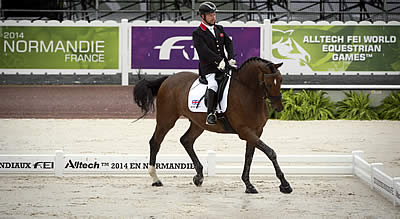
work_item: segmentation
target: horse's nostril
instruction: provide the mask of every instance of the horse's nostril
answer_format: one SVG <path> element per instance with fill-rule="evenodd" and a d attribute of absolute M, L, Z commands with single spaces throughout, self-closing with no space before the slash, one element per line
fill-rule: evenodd
<path fill-rule="evenodd" d="M 275 107 L 275 111 L 277 112 L 281 112 L 284 108 L 283 106 L 277 106 L 279 107 Z"/>

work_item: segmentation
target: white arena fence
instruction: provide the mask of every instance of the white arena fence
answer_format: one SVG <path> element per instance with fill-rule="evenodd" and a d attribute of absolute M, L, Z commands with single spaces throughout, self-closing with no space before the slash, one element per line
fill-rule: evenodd
<path fill-rule="evenodd" d="M 84 154 L 65 154 L 59 149 L 55 154 L 37 155 L 16 155 L 6 154 L 0 155 L 0 174 L 4 176 L 7 174 L 45 174 L 54 175 L 58 177 L 73 175 L 108 174 L 119 174 L 140 175 L 147 174 L 149 156 L 145 155 L 106 155 Z M 382 163 L 369 163 L 363 159 L 363 151 L 354 151 L 350 155 L 282 155 L 278 156 L 278 160 L 282 164 L 281 168 L 286 175 L 351 175 L 359 177 L 365 183 L 391 201 L 396 206 L 400 206 L 400 177 L 391 177 L 384 173 Z M 244 155 L 217 155 L 215 151 L 209 151 L 206 155 L 198 156 L 204 167 L 204 174 L 208 176 L 213 176 L 227 174 L 241 174 L 243 169 Z M 194 167 L 188 155 L 159 155 L 157 159 L 156 167 L 158 172 L 162 174 L 195 174 Z M 253 163 L 251 171 L 252 174 L 265 175 L 275 174 L 275 170 L 266 156 L 256 155 L 253 159 Z"/>

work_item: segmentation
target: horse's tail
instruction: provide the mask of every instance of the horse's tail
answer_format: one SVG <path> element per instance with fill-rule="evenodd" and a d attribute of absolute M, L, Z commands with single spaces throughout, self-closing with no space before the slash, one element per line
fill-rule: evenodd
<path fill-rule="evenodd" d="M 140 117 L 136 120 L 138 120 L 142 118 L 147 115 L 147 114 L 150 110 L 154 111 L 154 100 L 162 83 L 169 77 L 165 76 L 158 79 L 149 81 L 145 79 L 140 80 L 136 85 L 134 88 L 133 94 L 135 103 L 139 106 L 144 114 Z"/>

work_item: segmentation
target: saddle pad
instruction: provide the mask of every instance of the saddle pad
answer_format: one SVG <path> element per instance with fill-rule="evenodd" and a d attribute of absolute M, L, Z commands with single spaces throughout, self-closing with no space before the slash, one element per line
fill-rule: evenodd
<path fill-rule="evenodd" d="M 190 111 L 193 112 L 207 112 L 207 108 L 205 104 L 205 96 L 207 88 L 207 85 L 203 84 L 199 82 L 199 78 L 195 80 L 190 89 L 188 97 L 188 106 Z M 223 93 L 223 96 L 221 102 L 217 104 L 216 111 L 218 113 L 223 113 L 226 111 L 227 105 L 227 100 L 228 92 L 230 84 L 230 80 L 231 78 L 229 77 L 227 84 Z"/>

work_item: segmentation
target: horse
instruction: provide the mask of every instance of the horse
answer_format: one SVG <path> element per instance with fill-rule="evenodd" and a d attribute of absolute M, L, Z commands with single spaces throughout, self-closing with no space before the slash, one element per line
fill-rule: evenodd
<path fill-rule="evenodd" d="M 278 163 L 275 151 L 263 142 L 260 138 L 269 115 L 269 108 L 266 99 L 270 100 L 272 107 L 278 112 L 283 110 L 282 97 L 280 90 L 282 79 L 279 69 L 284 63 L 275 64 L 270 61 L 257 57 L 247 59 L 238 69 L 232 69 L 228 99 L 228 104 L 225 115 L 238 137 L 246 142 L 245 162 L 241 178 L 246 187 L 245 193 L 258 193 L 257 189 L 251 183 L 249 177 L 250 169 L 254 153 L 256 148 L 262 151 L 272 162 L 277 177 L 281 183 L 279 187 L 282 193 L 291 193 L 292 189 Z M 135 86 L 133 90 L 134 100 L 144 113 L 142 119 L 150 110 L 154 110 L 154 99 L 156 99 L 156 125 L 154 133 L 149 142 L 150 148 L 149 173 L 153 181 L 152 186 L 164 186 L 158 177 L 155 169 L 156 157 L 165 136 L 174 125 L 178 118 L 182 116 L 188 118 L 190 122 L 190 127 L 180 139 L 181 143 L 193 162 L 196 174 L 193 178 L 195 186 L 201 186 L 203 182 L 203 167 L 196 154 L 193 147 L 195 140 L 206 130 L 218 133 L 228 133 L 220 121 L 215 125 L 206 125 L 206 113 L 191 112 L 188 107 L 188 94 L 192 84 L 199 76 L 192 72 L 180 72 L 173 75 L 163 77 L 153 80 L 142 79 Z"/>

